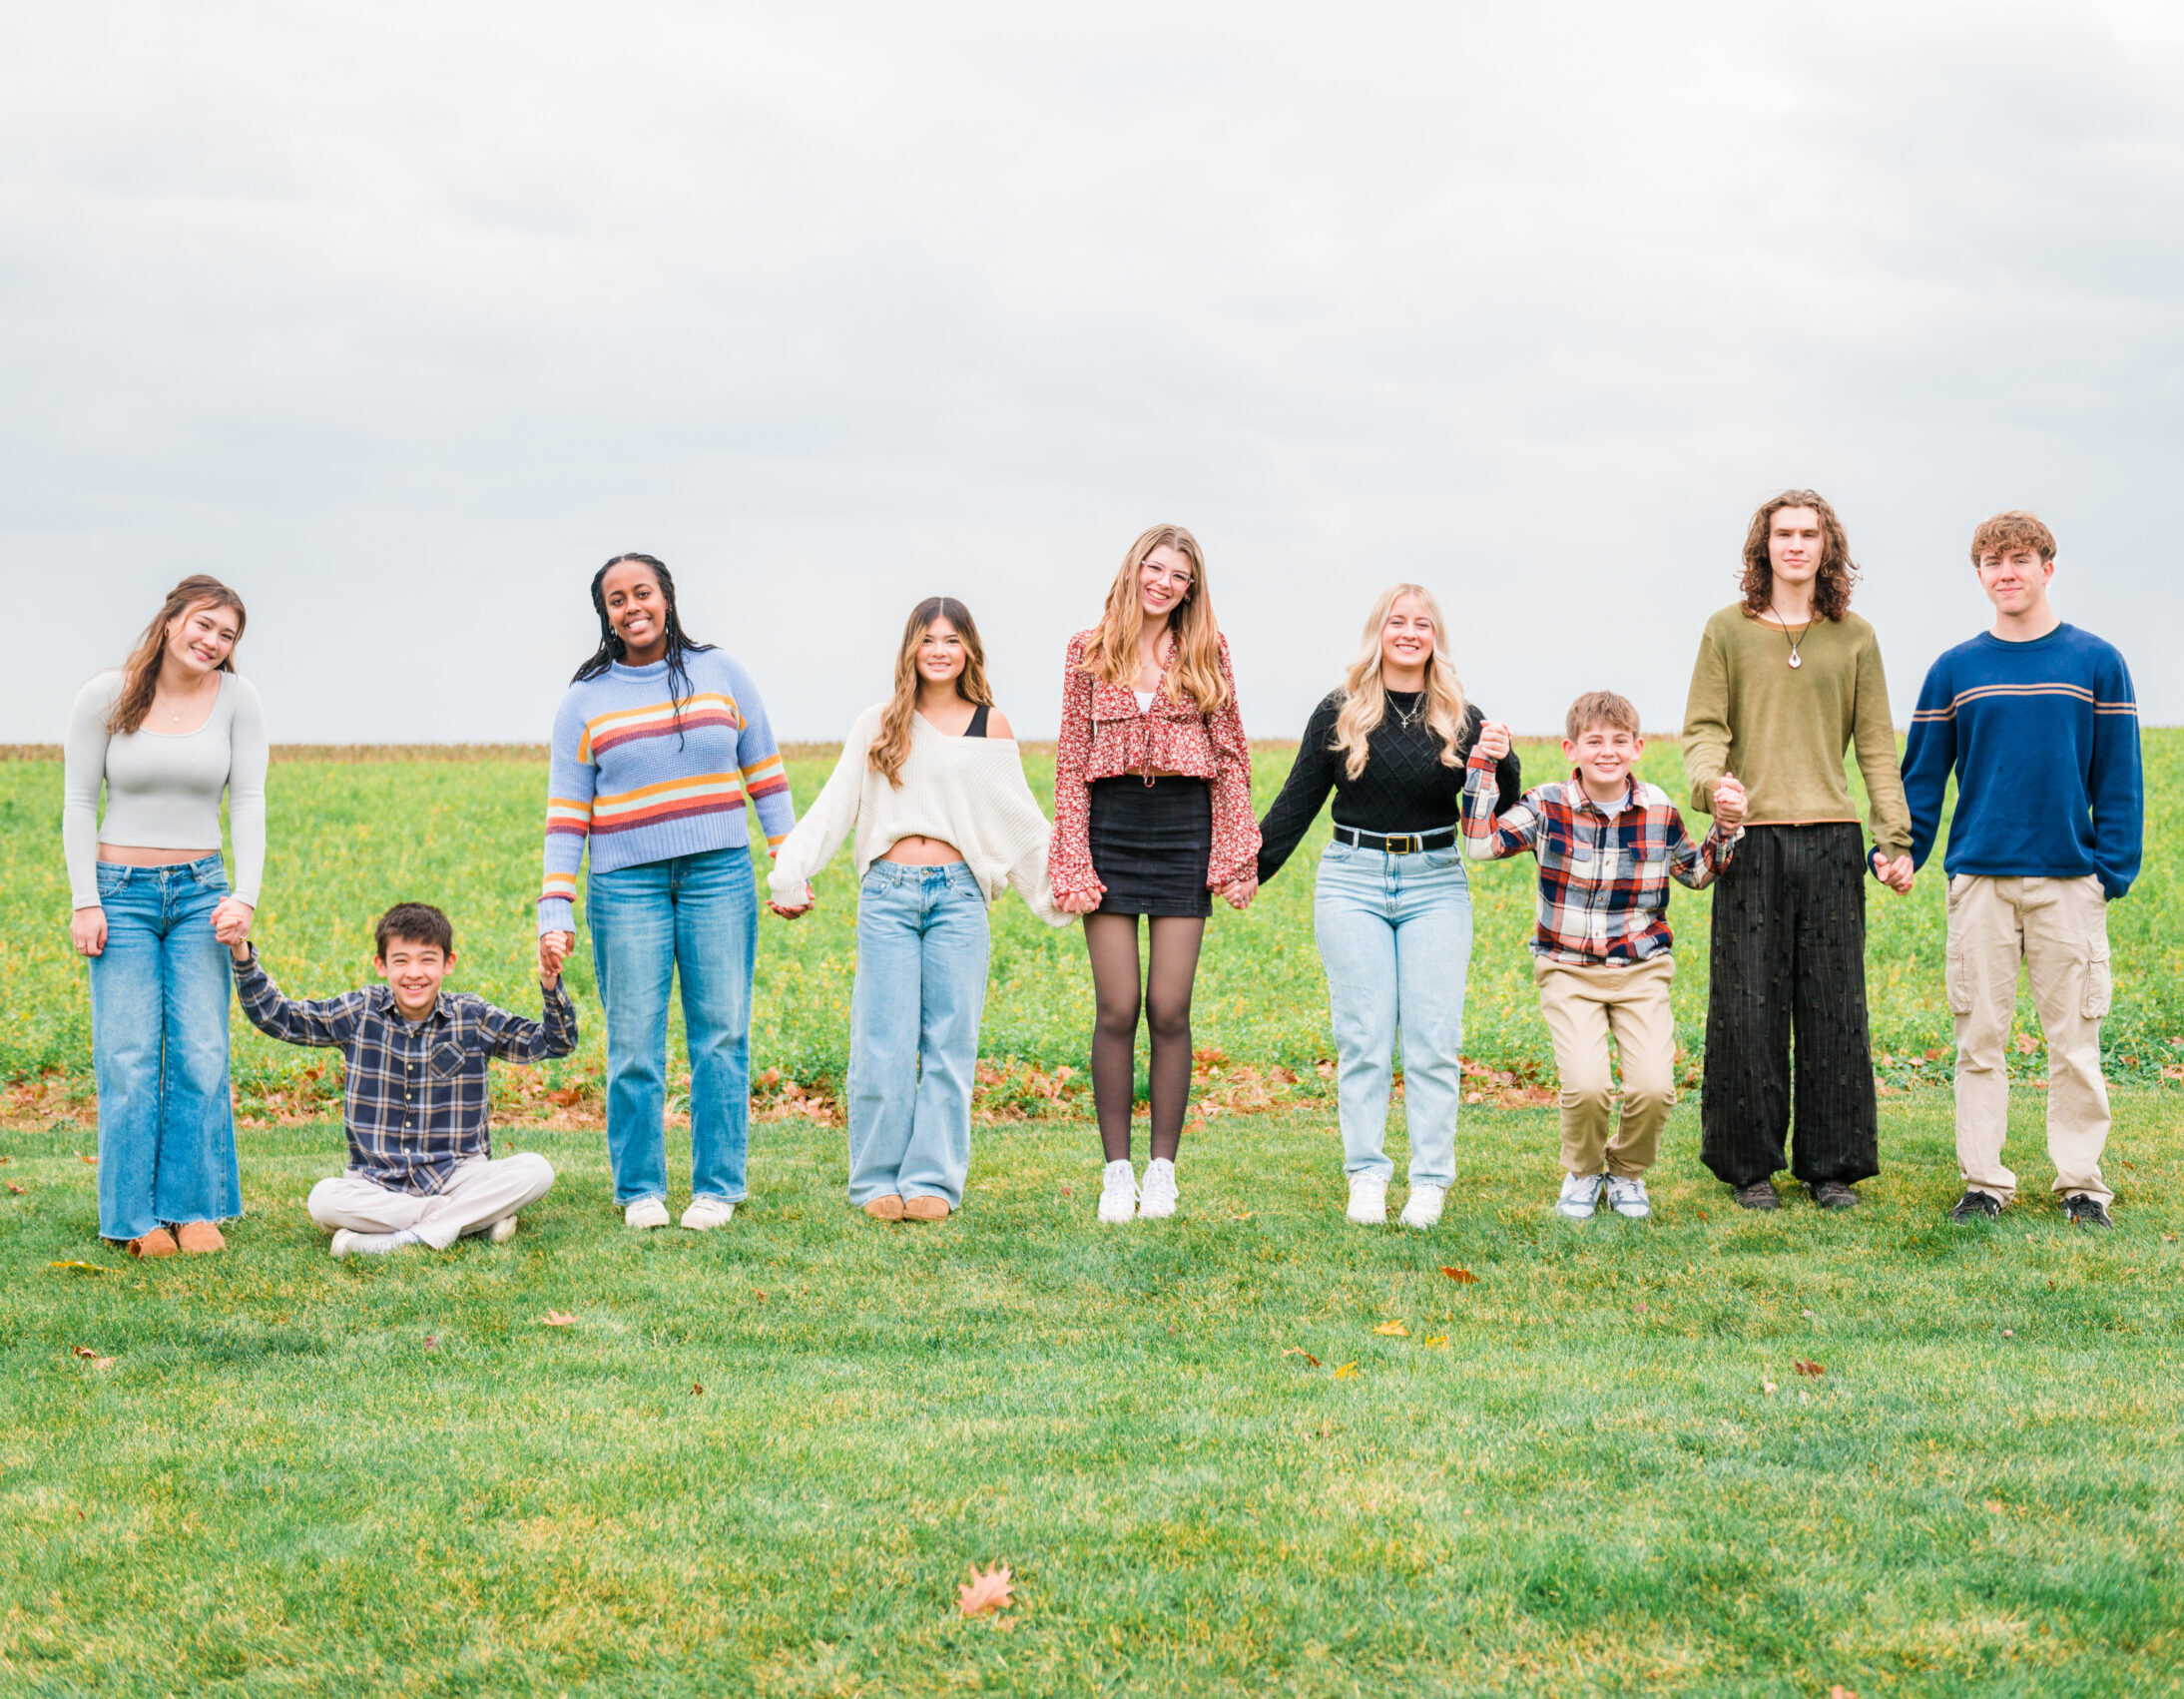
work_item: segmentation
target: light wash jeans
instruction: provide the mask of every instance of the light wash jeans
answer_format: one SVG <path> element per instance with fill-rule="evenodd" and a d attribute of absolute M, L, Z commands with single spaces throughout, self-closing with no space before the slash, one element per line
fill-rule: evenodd
<path fill-rule="evenodd" d="M 970 1109 L 990 945 L 987 901 L 965 863 L 922 867 L 879 861 L 868 866 L 860 891 L 847 1091 L 850 1202 L 858 1206 L 885 1194 L 941 1197 L 952 1209 L 960 1205 L 970 1154 Z"/>
<path fill-rule="evenodd" d="M 608 1068 L 607 1137 L 617 1205 L 667 1196 L 665 1121 L 667 1039 L 671 980 L 679 969 L 691 1069 L 693 1195 L 737 1203 L 745 1199 L 749 1125 L 749 1046 L 757 903 L 749 849 L 733 847 L 589 875 L 587 909 L 598 988 L 605 1011 Z"/>
<path fill-rule="evenodd" d="M 224 1220 L 241 1214 L 240 1181 L 230 1089 L 229 1013 L 232 979 L 230 952 L 213 933 L 210 916 L 231 888 L 218 853 L 187 863 L 154 867 L 99 862 L 96 879 L 109 933 L 103 953 L 90 959 L 94 1063 L 99 1112 L 98 1193 L 102 1237 L 133 1241 L 163 1224 Z"/>
<path fill-rule="evenodd" d="M 1330 986 L 1332 1021 L 1338 1052 L 1338 1096 L 1347 1174 L 1392 1176 L 1383 1141 L 1395 1043 L 1400 1031 L 1412 1186 L 1451 1184 L 1460 1089 L 1460 1042 L 1472 923 L 1467 878 L 1458 848 L 1396 856 L 1336 842 L 1325 850 L 1318 868 L 1315 915 L 1318 944 Z"/>

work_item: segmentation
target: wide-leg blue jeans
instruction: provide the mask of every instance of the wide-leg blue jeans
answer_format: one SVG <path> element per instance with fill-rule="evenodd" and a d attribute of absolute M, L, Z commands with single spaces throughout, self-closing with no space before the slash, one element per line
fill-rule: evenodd
<path fill-rule="evenodd" d="M 225 1220 L 241 1214 L 241 1191 L 230 1086 L 229 1014 L 232 980 L 230 951 L 215 937 L 210 918 L 230 886 L 218 853 L 187 863 L 159 866 L 97 865 L 98 888 L 109 931 L 104 951 L 90 960 L 94 1063 L 99 1109 L 99 1206 L 101 1236 L 118 1242 L 139 1238 L 165 1223 Z"/>
<path fill-rule="evenodd" d="M 903 1197 L 938 1196 L 955 1209 L 961 1202 L 969 1161 L 971 1100 L 990 946 L 986 898 L 965 863 L 915 867 L 881 860 L 868 867 L 860 889 L 847 1087 L 850 1201 L 857 1206 L 892 1192 Z"/>
<path fill-rule="evenodd" d="M 587 911 L 596 976 L 606 1018 L 608 1147 L 618 1205 L 667 1196 L 665 1133 L 668 1019 L 672 981 L 679 972 L 691 1069 L 692 1195 L 740 1203 L 747 1195 L 750 1073 L 749 1050 L 757 907 L 750 850 L 740 846 L 594 873 L 588 879 Z"/>

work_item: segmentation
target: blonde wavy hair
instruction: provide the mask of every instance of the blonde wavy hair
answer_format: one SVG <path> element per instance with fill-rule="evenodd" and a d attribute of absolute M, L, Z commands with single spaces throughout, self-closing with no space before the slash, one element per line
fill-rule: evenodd
<path fill-rule="evenodd" d="M 976 706 L 992 707 L 994 699 L 987 680 L 982 644 L 968 609 L 951 597 L 930 597 L 916 604 L 906 622 L 895 666 L 893 694 L 882 716 L 881 727 L 868 753 L 869 766 L 898 790 L 901 785 L 899 774 L 911 747 L 912 724 L 921 682 L 916 663 L 918 647 L 934 621 L 945 619 L 960 637 L 964 650 L 964 665 L 954 682 L 958 696 Z"/>
<path fill-rule="evenodd" d="M 1113 581 L 1080 669 L 1095 680 L 1133 690 L 1140 673 L 1139 645 L 1144 619 L 1137 574 L 1150 552 L 1164 545 L 1174 548 L 1192 563 L 1193 581 L 1189 592 L 1170 614 L 1168 628 L 1175 652 L 1164 673 L 1164 684 L 1173 700 L 1189 699 L 1201 714 L 1212 715 L 1229 705 L 1230 693 L 1220 669 L 1219 628 L 1213 611 L 1202 549 L 1187 528 L 1156 524 L 1134 541 Z"/>
<path fill-rule="evenodd" d="M 1345 700 L 1337 718 L 1333 748 L 1347 753 L 1346 774 L 1353 782 L 1362 775 L 1367 762 L 1369 737 L 1385 718 L 1388 697 L 1381 676 L 1381 631 L 1396 602 L 1406 596 L 1414 599 L 1432 623 L 1435 643 L 1426 667 L 1426 724 L 1441 742 L 1440 764 L 1450 767 L 1459 766 L 1458 741 L 1465 721 L 1467 704 L 1462 685 L 1444 651 L 1446 627 L 1439 604 L 1430 591 L 1414 583 L 1399 583 L 1380 593 L 1365 623 L 1361 649 L 1347 671 L 1344 684 Z"/>

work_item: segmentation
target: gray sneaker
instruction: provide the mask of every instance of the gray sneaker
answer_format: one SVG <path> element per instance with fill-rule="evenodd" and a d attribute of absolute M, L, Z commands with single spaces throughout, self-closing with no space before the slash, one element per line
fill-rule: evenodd
<path fill-rule="evenodd" d="M 1596 1211 L 1603 1186 L 1603 1177 L 1599 1175 L 1566 1175 L 1555 1208 L 1557 1213 L 1570 1220 L 1589 1220 Z"/>
<path fill-rule="evenodd" d="M 1647 1219 L 1652 1211 L 1643 1179 L 1618 1177 L 1611 1175 L 1606 1178 L 1607 1202 L 1617 1215 L 1630 1219 Z"/>

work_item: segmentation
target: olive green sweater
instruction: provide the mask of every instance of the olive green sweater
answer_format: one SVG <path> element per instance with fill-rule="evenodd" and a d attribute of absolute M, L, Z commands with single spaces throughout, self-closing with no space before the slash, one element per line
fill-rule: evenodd
<path fill-rule="evenodd" d="M 1872 625 L 1853 613 L 1836 622 L 1817 618 L 1799 643 L 1800 667 L 1788 666 L 1792 646 L 1781 627 L 1749 617 L 1740 604 L 1720 610 L 1707 623 L 1693 672 L 1683 730 L 1683 757 L 1694 809 L 1710 814 L 1714 784 L 1732 772 L 1748 792 L 1747 825 L 1856 822 L 1844 758 L 1853 743 L 1868 792 L 1873 846 L 1891 858 L 1909 851 L 1911 829 L 1881 655 Z"/>

